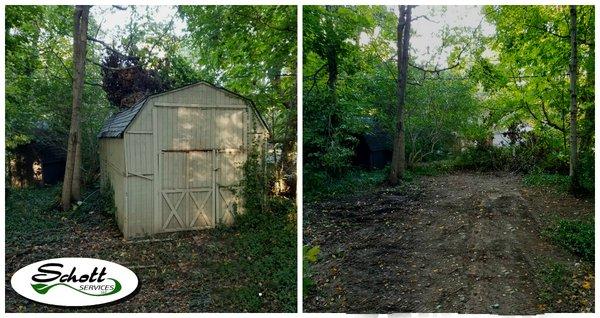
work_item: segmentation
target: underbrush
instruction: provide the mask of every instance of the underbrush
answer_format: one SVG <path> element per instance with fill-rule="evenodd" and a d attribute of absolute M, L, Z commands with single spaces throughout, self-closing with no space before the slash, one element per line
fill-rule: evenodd
<path fill-rule="evenodd" d="M 594 228 L 594 224 L 593 220 L 575 220 L 560 218 L 554 222 L 554 225 L 544 231 L 544 234 L 552 241 L 556 244 L 566 249 L 585 260 L 590 262 L 594 262 L 595 243 Z"/>
<path fill-rule="evenodd" d="M 381 184 L 386 180 L 387 174 L 387 169 L 369 170 L 360 169 L 356 168 L 339 177 L 332 177 L 323 172 L 306 171 L 304 175 L 304 187 L 303 185 L 304 200 L 308 202 L 339 198 L 343 196 L 357 194 L 369 189 L 371 189 Z"/>
<path fill-rule="evenodd" d="M 269 174 L 256 153 L 250 153 L 244 167 L 245 175 L 242 185 L 241 195 L 244 203 L 244 213 L 237 215 L 233 226 L 228 228 L 217 228 L 215 232 L 218 238 L 225 241 L 223 254 L 230 255 L 229 261 L 213 263 L 217 282 L 229 286 L 222 289 L 223 295 L 219 297 L 226 308 L 242 307 L 243 311 L 254 312 L 274 311 L 283 312 L 296 312 L 296 264 L 296 215 L 297 215 L 295 202 L 288 198 L 270 195 L 267 187 Z"/>
<path fill-rule="evenodd" d="M 250 210 L 237 216 L 234 226 L 217 228 L 214 232 L 217 238 L 223 242 L 221 254 L 226 255 L 227 261 L 210 262 L 215 284 L 223 284 L 218 287 L 221 291 L 219 306 L 231 309 L 238 308 L 248 312 L 277 311 L 286 312 L 294 312 L 296 308 L 296 215 L 295 204 L 289 199 L 278 197 L 271 197 L 266 203 L 267 210 Z"/>
<path fill-rule="evenodd" d="M 488 145 L 481 145 L 469 148 L 456 155 L 452 165 L 455 169 L 487 172 L 496 171 L 508 171 L 521 173 L 526 175 L 524 182 L 528 185 L 537 186 L 550 186 L 555 187 L 559 190 L 565 192 L 571 190 L 576 195 L 588 196 L 594 194 L 594 162 L 593 153 L 587 152 L 581 154 L 579 169 L 580 173 L 578 184 L 572 187 L 568 176 L 569 166 L 569 160 L 568 155 L 556 149 L 545 146 L 526 144 L 514 145 L 516 146 L 499 147 Z"/>
<path fill-rule="evenodd" d="M 579 264 L 573 267 L 565 264 L 550 260 L 546 260 L 540 269 L 536 274 L 540 282 L 538 298 L 539 300 L 539 309 L 544 312 L 590 312 L 593 307 L 593 292 L 593 266 L 586 264 Z"/>
<path fill-rule="evenodd" d="M 444 174 L 449 173 L 457 169 L 453 160 L 438 160 L 420 164 L 410 168 L 407 172 L 407 176 L 411 177 L 414 176 L 435 176 Z"/>
<path fill-rule="evenodd" d="M 569 186 L 570 180 L 569 176 L 560 174 L 547 173 L 539 170 L 535 170 L 530 173 L 525 175 L 523 178 L 523 184 L 528 186 L 537 187 L 543 187 L 555 189 L 561 192 L 566 192 L 569 190 Z"/>
<path fill-rule="evenodd" d="M 54 209 L 60 199 L 61 188 L 55 185 L 50 187 L 30 188 L 11 188 L 6 195 L 6 202 L 5 227 L 7 233 L 39 231 L 39 230 L 50 229 L 54 227 L 54 217 L 53 212 L 59 212 Z"/>

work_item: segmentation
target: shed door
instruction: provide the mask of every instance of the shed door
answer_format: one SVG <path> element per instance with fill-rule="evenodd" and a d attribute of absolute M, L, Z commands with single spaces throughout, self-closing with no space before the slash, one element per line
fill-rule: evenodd
<path fill-rule="evenodd" d="M 212 151 L 161 151 L 159 166 L 161 178 L 160 201 L 161 224 L 163 231 L 173 231 L 214 227 L 214 195 L 215 191 L 214 160 L 214 155 Z"/>
<path fill-rule="evenodd" d="M 246 153 L 241 150 L 232 150 L 226 151 L 222 150 L 217 153 L 217 164 L 218 168 L 217 181 L 217 208 L 216 212 L 217 222 L 228 224 L 232 223 L 236 214 L 241 212 L 241 204 L 239 192 L 243 174 L 243 165 L 246 159 Z"/>

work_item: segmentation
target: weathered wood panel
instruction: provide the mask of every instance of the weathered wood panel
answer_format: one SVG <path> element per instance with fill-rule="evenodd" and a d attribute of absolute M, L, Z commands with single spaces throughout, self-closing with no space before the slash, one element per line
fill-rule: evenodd
<path fill-rule="evenodd" d="M 128 173 L 143 175 L 152 176 L 154 168 L 153 163 L 154 153 L 153 138 L 152 134 L 146 133 L 134 133 L 126 132 L 125 137 L 127 144 L 126 153 Z"/>
<path fill-rule="evenodd" d="M 125 186 L 125 156 L 123 139 L 100 139 L 100 153 L 101 173 L 104 179 L 109 180 L 113 193 L 116 210 L 116 217 L 117 223 L 122 232 L 127 236 L 127 212 L 125 202 L 126 191 Z"/>
<path fill-rule="evenodd" d="M 237 110 L 221 109 L 217 108 L 215 111 L 214 124 L 214 129 L 215 137 L 214 135 L 215 148 L 220 149 L 232 149 L 243 148 L 245 145 L 245 118 L 246 110 Z"/>
<path fill-rule="evenodd" d="M 154 233 L 214 227 L 217 222 L 232 223 L 235 214 L 241 212 L 241 202 L 237 192 L 243 176 L 242 167 L 246 159 L 246 151 L 253 142 L 265 143 L 268 133 L 257 114 L 245 101 L 234 94 L 201 83 L 151 97 L 125 131 L 123 139 L 101 139 L 101 166 L 115 189 L 115 201 L 118 211 L 117 220 L 126 237 L 141 236 Z"/>
<path fill-rule="evenodd" d="M 128 214 L 128 225 L 127 223 L 129 237 L 137 237 L 155 233 L 154 232 L 153 218 L 154 214 L 153 194 L 152 181 L 150 180 L 130 175 L 127 180 L 127 184 L 128 190 L 127 194 Z"/>
<path fill-rule="evenodd" d="M 197 83 L 199 84 L 187 86 L 186 87 L 153 97 L 153 101 L 159 103 L 163 102 L 168 103 L 191 104 L 216 105 L 245 105 L 245 101 L 234 95 L 218 89 L 204 83 Z"/>
<path fill-rule="evenodd" d="M 160 150 L 180 150 L 209 149 L 213 147 L 212 135 L 213 133 L 213 126 L 211 118 L 213 112 L 209 109 L 177 107 L 156 107 L 157 117 L 157 121 L 158 145 Z"/>

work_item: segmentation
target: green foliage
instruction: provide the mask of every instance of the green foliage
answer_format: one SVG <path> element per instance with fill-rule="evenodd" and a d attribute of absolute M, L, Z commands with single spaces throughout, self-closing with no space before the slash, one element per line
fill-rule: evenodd
<path fill-rule="evenodd" d="M 540 170 L 535 170 L 528 174 L 523 177 L 523 183 L 528 186 L 543 187 L 551 187 L 556 189 L 562 192 L 567 192 L 569 187 L 569 183 L 570 181 L 568 176 L 559 174 L 546 173 Z"/>
<path fill-rule="evenodd" d="M 311 247 L 306 245 L 303 248 L 303 292 L 305 295 L 309 293 L 315 285 L 315 283 L 311 277 L 313 273 L 310 265 L 316 263 L 318 259 L 318 255 L 320 252 L 320 246 L 315 246 Z"/>
<path fill-rule="evenodd" d="M 594 224 L 593 220 L 581 220 L 563 219 L 561 218 L 556 221 L 554 225 L 546 230 L 544 234 L 551 239 L 554 243 L 563 247 L 573 253 L 581 257 L 587 261 L 593 262 L 594 260 L 595 247 Z"/>
<path fill-rule="evenodd" d="M 476 76 L 489 96 L 490 108 L 488 122 L 496 127 L 507 127 L 516 122 L 527 122 L 546 145 L 545 153 L 534 161 L 536 167 L 546 171 L 553 171 L 563 173 L 568 169 L 570 120 L 569 115 L 570 100 L 569 81 L 570 46 L 569 37 L 569 6 L 488 6 L 484 9 L 487 20 L 496 26 L 496 35 L 490 40 L 491 48 L 498 53 L 497 63 L 491 63 L 492 59 L 479 57 L 477 65 L 471 75 Z M 595 36 L 594 31 L 595 9 L 591 6 L 577 6 L 578 59 L 579 63 L 577 87 L 579 150 L 582 161 L 579 168 L 582 176 L 574 187 L 588 193 L 593 192 L 594 187 L 590 172 L 593 171 L 593 141 L 594 110 L 594 51 Z"/>
<path fill-rule="evenodd" d="M 244 213 L 237 215 L 234 226 L 229 228 L 218 228 L 215 233 L 229 242 L 230 250 L 225 252 L 238 255 L 239 261 L 219 265 L 217 275 L 224 278 L 230 275 L 235 275 L 247 282 L 243 285 L 228 290 L 226 296 L 237 303 L 243 305 L 245 311 L 256 312 L 264 311 L 265 308 L 276 308 L 286 312 L 295 311 L 296 298 L 296 207 L 293 201 L 286 198 L 269 196 L 267 187 L 270 174 L 265 173 L 264 161 L 260 159 L 260 154 L 256 147 L 252 147 L 244 167 L 244 176 L 241 193 L 244 203 Z"/>
<path fill-rule="evenodd" d="M 372 116 L 373 105 L 369 105 L 371 96 L 379 91 L 367 91 L 366 86 L 372 79 L 372 74 L 377 66 L 377 56 L 381 51 L 389 53 L 390 49 L 383 38 L 375 35 L 375 26 L 384 24 L 387 28 L 380 33 L 390 37 L 394 22 L 393 14 L 383 6 L 304 6 L 304 67 L 304 110 L 303 115 L 304 129 L 303 133 L 305 166 L 312 171 L 322 171 L 331 176 L 342 175 L 351 169 L 350 163 L 357 140 L 356 135 L 368 128 L 364 122 L 364 117 Z M 374 40 L 363 46 L 358 45 L 361 32 L 374 36 Z"/>
<path fill-rule="evenodd" d="M 339 198 L 348 195 L 353 195 L 371 189 L 376 186 L 383 183 L 387 174 L 387 169 L 377 170 L 370 170 L 356 169 L 349 172 L 338 177 L 330 177 L 327 173 L 309 170 L 305 168 L 304 173 L 305 174 L 303 192 L 305 201 L 323 200 L 331 198 Z"/>
<path fill-rule="evenodd" d="M 65 147 L 70 124 L 72 71 L 72 37 L 73 29 L 72 22 L 73 8 L 69 6 L 7 6 L 6 91 L 6 149 L 9 154 L 15 147 L 33 141 Z M 82 118 L 81 128 L 83 141 L 82 153 L 84 177 L 86 181 L 93 181 L 93 175 L 98 171 L 97 148 L 97 132 L 111 109 L 100 86 L 90 83 L 100 83 L 100 69 L 88 62 L 83 95 Z M 91 46 L 88 51 L 88 58 L 99 62 L 99 51 Z M 96 25 L 92 15 L 89 22 L 92 29 Z"/>
<path fill-rule="evenodd" d="M 241 195 L 244 201 L 244 210 L 251 211 L 265 211 L 267 207 L 265 207 L 268 191 L 268 176 L 266 172 L 266 167 L 264 163 L 264 159 L 261 158 L 261 153 L 257 145 L 255 145 L 249 148 L 246 161 L 243 166 L 244 176 L 241 185 Z"/>
<path fill-rule="evenodd" d="M 60 201 L 61 190 L 59 186 L 50 187 L 19 189 L 10 189 L 6 196 L 6 211 L 5 220 L 7 233 L 36 233 L 44 231 L 51 230 L 55 227 L 55 220 L 53 214 L 59 214 L 58 210 L 55 209 Z M 10 239 L 9 235 L 6 239 Z"/>

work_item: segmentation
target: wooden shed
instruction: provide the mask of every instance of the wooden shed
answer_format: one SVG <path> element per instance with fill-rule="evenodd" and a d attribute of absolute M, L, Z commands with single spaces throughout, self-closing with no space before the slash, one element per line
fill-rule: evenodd
<path fill-rule="evenodd" d="M 354 150 L 353 164 L 371 169 L 381 169 L 392 160 L 392 145 L 393 139 L 391 135 L 385 131 L 381 125 L 376 120 L 366 117 L 361 120 L 366 123 L 368 128 L 364 133 L 357 135 L 358 143 Z"/>
<path fill-rule="evenodd" d="M 106 121 L 99 135 L 101 171 L 103 180 L 110 183 L 114 193 L 117 223 L 126 238 L 144 236 L 158 233 L 214 227 L 218 223 L 231 224 L 236 213 L 240 212 L 240 198 L 236 195 L 243 173 L 242 166 L 246 159 L 247 151 L 254 143 L 264 148 L 269 132 L 267 126 L 251 101 L 231 91 L 203 82 L 147 97 L 131 107 L 115 114 Z"/>

